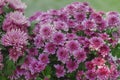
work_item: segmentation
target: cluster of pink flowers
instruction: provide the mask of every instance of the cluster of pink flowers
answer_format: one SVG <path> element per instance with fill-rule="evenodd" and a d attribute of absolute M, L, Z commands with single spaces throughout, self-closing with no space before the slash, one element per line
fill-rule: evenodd
<path fill-rule="evenodd" d="M 1 28 L 3 32 L 1 37 L 1 45 L 2 45 L 8 50 L 9 54 L 9 59 L 13 60 L 15 62 L 17 61 L 19 57 L 24 55 L 24 52 L 26 47 L 28 43 L 28 35 L 27 31 L 28 31 L 27 29 L 29 25 L 30 27 L 30 23 L 28 19 L 27 21 L 27 19 L 23 14 L 25 13 L 23 12 L 26 7 L 26 5 L 25 4 L 20 1 L 22 0 L 17 1 L 19 0 L 0 0 L 0 7 L 2 10 L 2 12 L 0 16 L 4 17 L 6 18 L 2 21 L 2 25 L 1 27 L 3 28 Z M 12 10 L 13 11 L 9 12 L 4 11 L 3 7 L 4 9 L 6 6 L 8 10 Z"/>
<path fill-rule="evenodd" d="M 38 12 L 29 18 L 29 22 L 28 20 L 23 14 L 23 12 L 26 7 L 26 5 L 20 1 L 14 0 L 5 0 L 5 3 L 8 2 L 8 6 L 16 11 L 12 12 L 11 12 L 6 15 L 6 17 L 3 22 L 2 29 L 5 33 L 1 38 L 1 43 L 8 51 L 9 59 L 13 60 L 16 64 L 21 57 L 25 60 L 23 62 L 17 65 L 15 71 L 8 77 L 12 80 L 24 79 L 27 80 L 35 80 L 39 78 L 39 77 L 45 80 L 59 80 L 57 79 L 64 80 L 116 80 L 119 78 L 120 72 L 118 68 L 120 64 L 120 61 L 111 55 L 114 54 L 111 50 L 117 47 L 119 43 L 119 38 L 120 28 L 119 30 L 120 22 L 120 14 L 116 12 L 110 12 L 106 13 L 102 12 L 97 12 L 92 8 L 90 7 L 88 3 L 84 2 L 83 3 L 79 2 L 74 2 L 59 10 L 50 10 L 46 12 Z M 33 30 L 31 30 L 30 23 L 35 23 Z M 2 62 L 2 58 L 3 58 L 2 54 L 0 54 L 0 63 Z M 47 73 L 46 70 L 50 72 Z"/>

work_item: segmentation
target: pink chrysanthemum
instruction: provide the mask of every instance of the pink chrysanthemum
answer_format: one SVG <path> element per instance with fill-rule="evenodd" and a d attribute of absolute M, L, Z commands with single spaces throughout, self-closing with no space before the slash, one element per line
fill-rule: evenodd
<path fill-rule="evenodd" d="M 47 43 L 45 46 L 44 52 L 45 52 L 49 54 L 55 54 L 56 49 L 56 45 L 53 43 Z"/>
<path fill-rule="evenodd" d="M 78 50 L 80 46 L 79 42 L 75 40 L 70 40 L 72 41 L 68 41 L 66 44 L 66 48 L 70 51 L 72 52 Z"/>
<path fill-rule="evenodd" d="M 78 67 L 78 65 L 76 61 L 74 61 L 70 60 L 66 62 L 66 68 L 67 68 L 69 73 L 71 73 L 77 69 Z"/>
<path fill-rule="evenodd" d="M 100 47 L 99 52 L 103 57 L 104 57 L 109 54 L 110 50 L 109 46 L 105 45 L 104 45 Z"/>
<path fill-rule="evenodd" d="M 89 70 L 91 70 L 95 69 L 95 64 L 91 61 L 85 63 L 85 67 Z"/>
<path fill-rule="evenodd" d="M 14 48 L 11 48 L 9 51 L 9 57 L 11 61 L 12 59 L 15 63 L 17 61 L 20 56 L 22 56 L 22 52 L 18 51 Z"/>
<path fill-rule="evenodd" d="M 106 61 L 104 60 L 106 59 L 99 57 L 97 57 L 92 60 L 92 61 L 95 65 L 99 66 L 104 65 Z"/>
<path fill-rule="evenodd" d="M 2 7 L 6 4 L 5 1 L 6 0 L 0 0 L 0 7 Z"/>
<path fill-rule="evenodd" d="M 88 70 L 86 73 L 86 75 L 87 79 L 92 80 L 96 80 L 97 76 L 96 78 L 96 72 L 93 70 Z"/>
<path fill-rule="evenodd" d="M 38 54 L 38 50 L 35 48 L 31 48 L 27 51 L 29 55 L 33 56 L 37 56 Z"/>
<path fill-rule="evenodd" d="M 56 76 L 59 77 L 57 78 L 64 77 L 65 73 L 65 71 L 64 66 L 58 64 L 53 66 L 56 68 Z"/>
<path fill-rule="evenodd" d="M 119 19 L 120 16 L 116 15 L 109 15 L 108 14 L 107 19 L 108 26 L 112 27 L 117 26 L 119 26 L 120 24 L 120 17 Z"/>
<path fill-rule="evenodd" d="M 22 15 L 24 14 L 23 13 L 16 11 L 14 12 L 12 12 L 6 15 L 6 18 L 3 23 L 2 29 L 6 31 L 8 31 L 12 29 L 20 29 L 26 31 L 27 28 L 30 24 L 26 17 Z M 10 1 L 11 1 L 12 0 L 10 0 Z"/>
<path fill-rule="evenodd" d="M 69 55 L 68 51 L 64 48 L 59 48 L 57 52 L 57 54 L 58 60 L 64 63 L 66 63 L 69 59 Z"/>
<path fill-rule="evenodd" d="M 16 10 L 24 11 L 26 8 L 27 7 L 26 4 L 21 2 L 21 0 L 6 0 L 6 2 L 8 2 L 10 7 Z"/>
<path fill-rule="evenodd" d="M 48 64 L 49 62 L 48 54 L 43 53 L 41 54 L 40 54 L 38 58 L 40 62 L 44 64 Z"/>
<path fill-rule="evenodd" d="M 86 18 L 86 17 L 85 13 L 76 13 L 75 15 L 75 19 L 79 22 L 81 22 L 85 20 Z"/>
<path fill-rule="evenodd" d="M 76 34 L 71 33 L 67 33 L 69 34 L 66 34 L 66 36 L 68 40 L 72 40 L 77 38 Z"/>
<path fill-rule="evenodd" d="M 103 39 L 99 37 L 92 37 L 90 40 L 90 47 L 93 49 L 98 50 L 104 43 Z"/>
<path fill-rule="evenodd" d="M 34 43 L 37 48 L 40 48 L 44 46 L 44 42 L 41 35 L 37 35 L 34 39 Z"/>
<path fill-rule="evenodd" d="M 106 66 L 99 66 L 101 67 L 97 69 L 97 76 L 99 80 L 108 80 L 110 73 L 110 71 L 108 67 Z"/>
<path fill-rule="evenodd" d="M 20 47 L 24 47 L 22 46 L 27 45 L 27 40 L 28 38 L 27 33 L 24 32 L 18 29 L 13 30 L 13 29 L 9 31 L 4 35 L 3 34 L 1 41 L 4 46 L 9 46 Z"/>
<path fill-rule="evenodd" d="M 75 60 L 76 58 L 77 63 L 80 63 L 85 61 L 87 57 L 86 54 L 86 52 L 82 49 L 80 49 L 76 51 L 73 53 Z"/>
<path fill-rule="evenodd" d="M 61 30 L 68 31 L 68 27 L 66 23 L 61 21 L 58 21 L 54 23 L 56 31 L 57 30 Z"/>
<path fill-rule="evenodd" d="M 84 72 L 82 71 L 78 71 L 76 75 L 76 80 L 82 80 L 84 75 Z"/>
<path fill-rule="evenodd" d="M 96 25 L 94 20 L 85 20 L 83 23 L 83 25 L 87 28 L 85 29 L 95 30 L 96 29 Z"/>
<path fill-rule="evenodd" d="M 46 26 L 42 26 L 40 29 L 40 32 L 39 32 L 43 38 L 49 38 L 53 32 L 53 30 L 51 26 L 47 25 L 44 25 Z"/>
<path fill-rule="evenodd" d="M 65 40 L 66 39 L 65 34 L 64 34 L 60 32 L 57 32 L 53 34 L 52 37 L 54 43 L 59 44 L 64 44 Z"/>

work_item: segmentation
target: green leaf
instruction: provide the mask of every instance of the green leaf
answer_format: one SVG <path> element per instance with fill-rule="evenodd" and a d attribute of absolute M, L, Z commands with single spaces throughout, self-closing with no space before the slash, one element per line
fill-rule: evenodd
<path fill-rule="evenodd" d="M 49 66 L 47 66 L 44 71 L 45 72 L 43 72 L 45 76 L 48 76 L 46 77 L 51 78 L 52 70 L 53 69 Z"/>
<path fill-rule="evenodd" d="M 119 43 L 116 47 L 111 49 L 111 51 L 112 55 L 117 57 L 120 58 L 120 45 Z"/>
<path fill-rule="evenodd" d="M 0 76 L 0 80 L 9 80 L 4 76 Z"/>
<path fill-rule="evenodd" d="M 84 34 L 85 36 L 84 31 L 78 31 L 76 34 L 79 36 L 84 36 Z"/>
<path fill-rule="evenodd" d="M 38 21 L 33 21 L 35 22 L 31 22 L 31 25 L 28 29 L 30 35 L 34 34 L 33 33 L 33 30 L 37 22 Z"/>
<path fill-rule="evenodd" d="M 11 75 L 16 68 L 14 62 L 11 60 L 7 59 L 5 62 L 5 66 L 3 70 L 4 74 L 8 76 L 9 75 Z"/>
<path fill-rule="evenodd" d="M 43 79 L 39 77 L 38 76 L 36 80 L 43 80 Z"/>

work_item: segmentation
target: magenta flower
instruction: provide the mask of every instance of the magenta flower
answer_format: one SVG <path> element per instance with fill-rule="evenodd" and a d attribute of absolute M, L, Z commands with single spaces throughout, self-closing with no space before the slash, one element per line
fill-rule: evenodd
<path fill-rule="evenodd" d="M 12 29 L 20 29 L 26 31 L 27 28 L 30 24 L 28 20 L 27 20 L 25 16 L 23 16 L 23 13 L 16 11 L 14 12 L 12 12 L 6 15 L 6 18 L 3 23 L 2 29 L 6 31 L 8 31 Z M 11 1 L 12 0 L 10 0 L 10 1 Z"/>
<path fill-rule="evenodd" d="M 22 54 L 21 52 L 16 50 L 15 48 L 11 48 L 9 51 L 9 57 L 11 61 L 12 59 L 15 63 L 18 59 Z"/>
<path fill-rule="evenodd" d="M 96 25 L 94 20 L 85 20 L 83 23 L 83 25 L 87 28 L 85 29 L 95 30 L 96 29 Z"/>
<path fill-rule="evenodd" d="M 85 63 L 85 66 L 88 70 L 92 70 L 96 68 L 94 63 L 91 61 Z"/>
<path fill-rule="evenodd" d="M 85 20 L 86 18 L 86 17 L 85 13 L 76 13 L 75 15 L 75 19 L 79 22 L 81 22 Z"/>
<path fill-rule="evenodd" d="M 86 73 L 86 75 L 87 79 L 92 80 L 96 80 L 97 76 L 96 78 L 96 72 L 93 70 L 88 70 Z"/>
<path fill-rule="evenodd" d="M 35 48 L 31 48 L 28 50 L 28 54 L 32 56 L 37 56 L 38 54 L 38 50 Z"/>
<path fill-rule="evenodd" d="M 48 26 L 43 26 L 40 28 L 40 32 L 39 32 L 43 38 L 48 38 L 52 35 L 53 29 L 52 31 L 52 27 L 47 25 Z"/>
<path fill-rule="evenodd" d="M 18 29 L 14 30 L 13 29 L 9 31 L 4 35 L 3 34 L 1 41 L 4 46 L 10 46 L 19 47 L 23 48 L 24 45 L 27 45 L 27 41 L 28 37 L 26 32 L 25 34 L 25 32 Z"/>
<path fill-rule="evenodd" d="M 72 41 L 68 41 L 66 44 L 66 48 L 70 51 L 72 52 L 78 50 L 80 46 L 79 42 L 75 40 L 70 40 Z"/>
<path fill-rule="evenodd" d="M 10 7 L 16 10 L 24 11 L 26 8 L 27 7 L 26 4 L 21 2 L 21 0 L 6 0 L 6 2 L 8 2 Z"/>
<path fill-rule="evenodd" d="M 64 77 L 66 70 L 65 72 L 64 66 L 57 64 L 58 65 L 54 65 L 54 66 L 56 70 L 56 75 L 58 78 L 63 77 Z"/>
<path fill-rule="evenodd" d="M 40 48 L 44 46 L 44 42 L 41 35 L 36 35 L 36 37 L 34 39 L 34 45 L 38 48 Z"/>
<path fill-rule="evenodd" d="M 47 43 L 45 46 L 44 52 L 45 52 L 49 54 L 55 54 L 56 49 L 56 45 L 53 43 Z"/>
<path fill-rule="evenodd" d="M 77 38 L 76 34 L 71 33 L 67 33 L 69 34 L 66 34 L 66 36 L 68 40 L 72 40 Z"/>
<path fill-rule="evenodd" d="M 106 20 L 102 20 L 101 23 L 100 21 L 98 25 L 97 23 L 97 29 L 100 30 L 105 30 L 106 29 L 108 25 Z"/>
<path fill-rule="evenodd" d="M 21 65 L 21 69 L 29 70 L 27 69 L 29 69 L 29 65 L 33 62 L 37 60 L 33 57 L 31 56 L 26 56 L 24 63 Z"/>
<path fill-rule="evenodd" d="M 99 66 L 104 65 L 106 61 L 104 60 L 106 59 L 99 57 L 97 57 L 92 60 L 92 61 L 95 65 Z"/>
<path fill-rule="evenodd" d="M 54 24 L 55 26 L 56 31 L 57 30 L 61 30 L 68 31 L 68 25 L 64 22 L 60 21 L 56 21 Z"/>
<path fill-rule="evenodd" d="M 69 73 L 71 73 L 77 69 L 78 67 L 78 65 L 76 61 L 74 61 L 70 60 L 66 62 L 66 68 L 67 68 Z"/>
<path fill-rule="evenodd" d="M 66 39 L 65 34 L 64 34 L 60 32 L 57 32 L 53 34 L 52 37 L 54 43 L 56 44 L 60 44 L 60 45 L 64 44 Z"/>
<path fill-rule="evenodd" d="M 82 80 L 84 75 L 84 72 L 82 71 L 78 71 L 76 75 L 76 80 Z"/>
<path fill-rule="evenodd" d="M 5 0 L 0 0 L 0 7 L 3 7 L 5 4 Z"/>
<path fill-rule="evenodd" d="M 101 14 L 97 13 L 93 13 L 90 15 L 90 19 L 92 19 L 97 23 L 101 23 L 99 22 L 103 21 L 103 16 L 102 18 Z"/>
<path fill-rule="evenodd" d="M 84 62 L 86 59 L 87 58 L 86 53 L 83 49 L 80 49 L 76 51 L 73 53 L 73 55 L 77 62 L 78 63 Z"/>
<path fill-rule="evenodd" d="M 97 75 L 98 79 L 103 80 L 108 80 L 110 73 L 110 71 L 108 67 L 106 66 L 101 66 L 101 67 L 97 69 Z"/>
<path fill-rule="evenodd" d="M 103 57 L 104 57 L 109 54 L 110 50 L 109 46 L 105 45 L 104 45 L 100 47 L 99 52 Z"/>
<path fill-rule="evenodd" d="M 35 68 L 36 72 L 40 73 L 42 71 L 45 69 L 46 65 L 40 62 L 37 62 L 37 64 L 35 64 Z"/>
<path fill-rule="evenodd" d="M 49 62 L 48 54 L 43 53 L 39 55 L 38 59 L 41 63 L 46 64 L 50 63 Z"/>
<path fill-rule="evenodd" d="M 92 37 L 90 40 L 90 47 L 93 49 L 98 50 L 104 43 L 103 39 L 99 37 Z"/>
<path fill-rule="evenodd" d="M 68 51 L 64 48 L 59 48 L 57 52 L 57 54 L 58 60 L 64 63 L 66 63 L 69 59 L 70 56 L 69 55 Z"/>
<path fill-rule="evenodd" d="M 107 22 L 110 27 L 119 26 L 120 24 L 120 17 L 119 19 L 120 16 L 116 15 L 115 15 L 111 14 L 113 15 L 108 15 L 107 18 Z"/>

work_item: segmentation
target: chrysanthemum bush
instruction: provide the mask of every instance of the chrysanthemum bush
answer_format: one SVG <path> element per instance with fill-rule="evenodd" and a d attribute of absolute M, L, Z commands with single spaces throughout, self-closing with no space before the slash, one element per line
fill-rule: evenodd
<path fill-rule="evenodd" d="M 0 80 L 118 80 L 120 76 L 120 45 L 119 41 L 120 33 L 120 14 L 117 12 L 111 11 L 107 13 L 101 12 L 103 11 L 98 12 L 91 8 L 88 3 L 84 2 L 83 3 L 79 2 L 74 2 L 59 10 L 50 10 L 46 12 L 38 12 L 29 18 L 24 17 L 24 12 L 26 5 L 19 0 L 0 0 L 0 36 L 1 40 L 0 47 Z"/>

